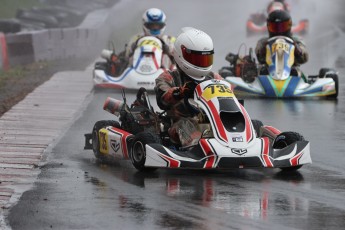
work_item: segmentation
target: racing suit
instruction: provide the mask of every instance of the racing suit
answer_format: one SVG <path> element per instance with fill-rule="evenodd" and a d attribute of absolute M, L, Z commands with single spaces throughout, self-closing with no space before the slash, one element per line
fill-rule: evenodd
<path fill-rule="evenodd" d="M 146 35 L 142 33 L 143 34 L 138 34 L 133 36 L 130 40 L 128 44 L 126 45 L 125 54 L 124 52 L 125 59 L 131 62 L 131 58 L 134 53 L 135 49 L 136 49 L 137 43 L 138 40 Z M 173 60 L 172 57 L 171 52 L 173 49 L 173 45 L 176 39 L 175 37 L 167 35 L 163 35 L 159 37 L 158 38 L 162 41 L 163 45 L 163 53 L 167 54 L 171 60 Z M 165 67 L 168 68 L 170 67 Z"/>
<path fill-rule="evenodd" d="M 163 110 L 167 111 L 167 115 L 172 118 L 173 123 L 168 132 L 170 137 L 173 142 L 182 146 L 191 146 L 197 143 L 201 136 L 201 132 L 197 128 L 197 120 L 189 110 L 184 102 L 185 98 L 193 98 L 194 90 L 198 83 L 187 75 L 177 67 L 174 71 L 165 71 L 155 80 L 156 82 L 155 90 L 158 106 Z M 203 80 L 218 79 L 222 79 L 218 73 L 210 72 Z"/>
<path fill-rule="evenodd" d="M 302 73 L 299 68 L 300 65 L 305 63 L 308 61 L 309 57 L 306 47 L 302 40 L 301 41 L 298 37 L 292 36 L 289 37 L 294 41 L 295 45 L 295 49 L 294 56 L 295 54 L 295 59 L 294 63 L 292 67 L 296 71 L 298 76 L 302 76 Z M 257 43 L 255 50 L 256 55 L 259 63 L 265 65 L 266 63 L 266 48 L 267 42 L 269 38 L 265 37 L 265 38 L 260 39 Z"/>

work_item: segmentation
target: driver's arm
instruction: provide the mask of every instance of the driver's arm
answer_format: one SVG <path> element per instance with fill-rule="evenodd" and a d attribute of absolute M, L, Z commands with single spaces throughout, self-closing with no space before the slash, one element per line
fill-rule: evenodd
<path fill-rule="evenodd" d="M 295 51 L 295 63 L 298 64 L 302 64 L 306 63 L 309 59 L 309 55 L 306 48 L 305 44 L 301 41 L 297 39 L 294 39 Z"/>
<path fill-rule="evenodd" d="M 261 64 L 266 64 L 266 52 L 267 38 L 263 38 L 258 41 L 255 49 L 255 53 L 257 57 L 258 62 Z"/>
<path fill-rule="evenodd" d="M 126 46 L 125 53 L 125 57 L 127 60 L 132 56 L 137 45 L 137 41 L 142 37 L 139 35 L 136 35 L 132 36 L 129 42 Z"/>
<path fill-rule="evenodd" d="M 165 110 L 169 109 L 172 107 L 183 98 L 183 96 L 181 92 L 180 87 L 176 87 L 174 83 L 173 77 L 168 71 L 164 71 L 155 81 L 156 85 L 155 86 L 155 90 L 157 101 L 158 106 L 162 109 Z"/>
<path fill-rule="evenodd" d="M 174 43 L 176 39 L 175 37 L 167 35 L 164 35 L 161 40 L 162 41 L 163 49 L 163 53 L 164 53 L 170 56 L 171 57 L 173 56 L 172 53 Z"/>

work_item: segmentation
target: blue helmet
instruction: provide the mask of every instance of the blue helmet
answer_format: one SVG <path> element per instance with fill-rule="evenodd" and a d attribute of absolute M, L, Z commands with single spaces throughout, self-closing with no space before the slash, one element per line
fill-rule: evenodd
<path fill-rule="evenodd" d="M 161 10 L 156 8 L 151 8 L 147 10 L 146 10 L 144 14 L 143 15 L 143 28 L 145 35 L 154 36 L 160 36 L 164 33 L 166 25 L 165 20 L 166 22 L 166 17 L 165 13 Z"/>

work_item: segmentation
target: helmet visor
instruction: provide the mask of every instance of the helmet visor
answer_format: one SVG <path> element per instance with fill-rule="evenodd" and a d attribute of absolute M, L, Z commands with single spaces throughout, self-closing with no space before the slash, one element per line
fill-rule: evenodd
<path fill-rule="evenodd" d="M 165 23 L 159 22 L 148 22 L 144 23 L 144 25 L 147 29 L 152 30 L 160 30 L 164 28 L 165 27 Z"/>
<path fill-rule="evenodd" d="M 277 22 L 268 22 L 267 27 L 269 32 L 278 34 L 283 33 L 289 32 L 291 30 L 292 22 L 291 20 L 287 20 L 289 21 Z"/>
<path fill-rule="evenodd" d="M 183 58 L 192 65 L 205 68 L 211 66 L 213 63 L 213 58 L 214 50 L 206 51 L 197 51 L 191 50 L 185 47 L 186 46 L 181 46 Z"/>

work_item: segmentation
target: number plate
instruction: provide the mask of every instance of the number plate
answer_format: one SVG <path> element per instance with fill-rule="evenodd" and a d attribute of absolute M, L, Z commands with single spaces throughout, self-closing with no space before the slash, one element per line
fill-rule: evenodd
<path fill-rule="evenodd" d="M 278 50 L 282 50 L 286 52 L 289 52 L 290 45 L 288 43 L 278 42 L 279 43 L 275 43 L 272 45 L 272 49 L 273 53 L 277 51 Z"/>
<path fill-rule="evenodd" d="M 234 95 L 232 91 L 227 85 L 218 84 L 216 85 L 210 85 L 205 88 L 202 94 L 203 97 L 207 100 L 211 100 L 212 98 L 219 97 L 234 97 Z"/>

